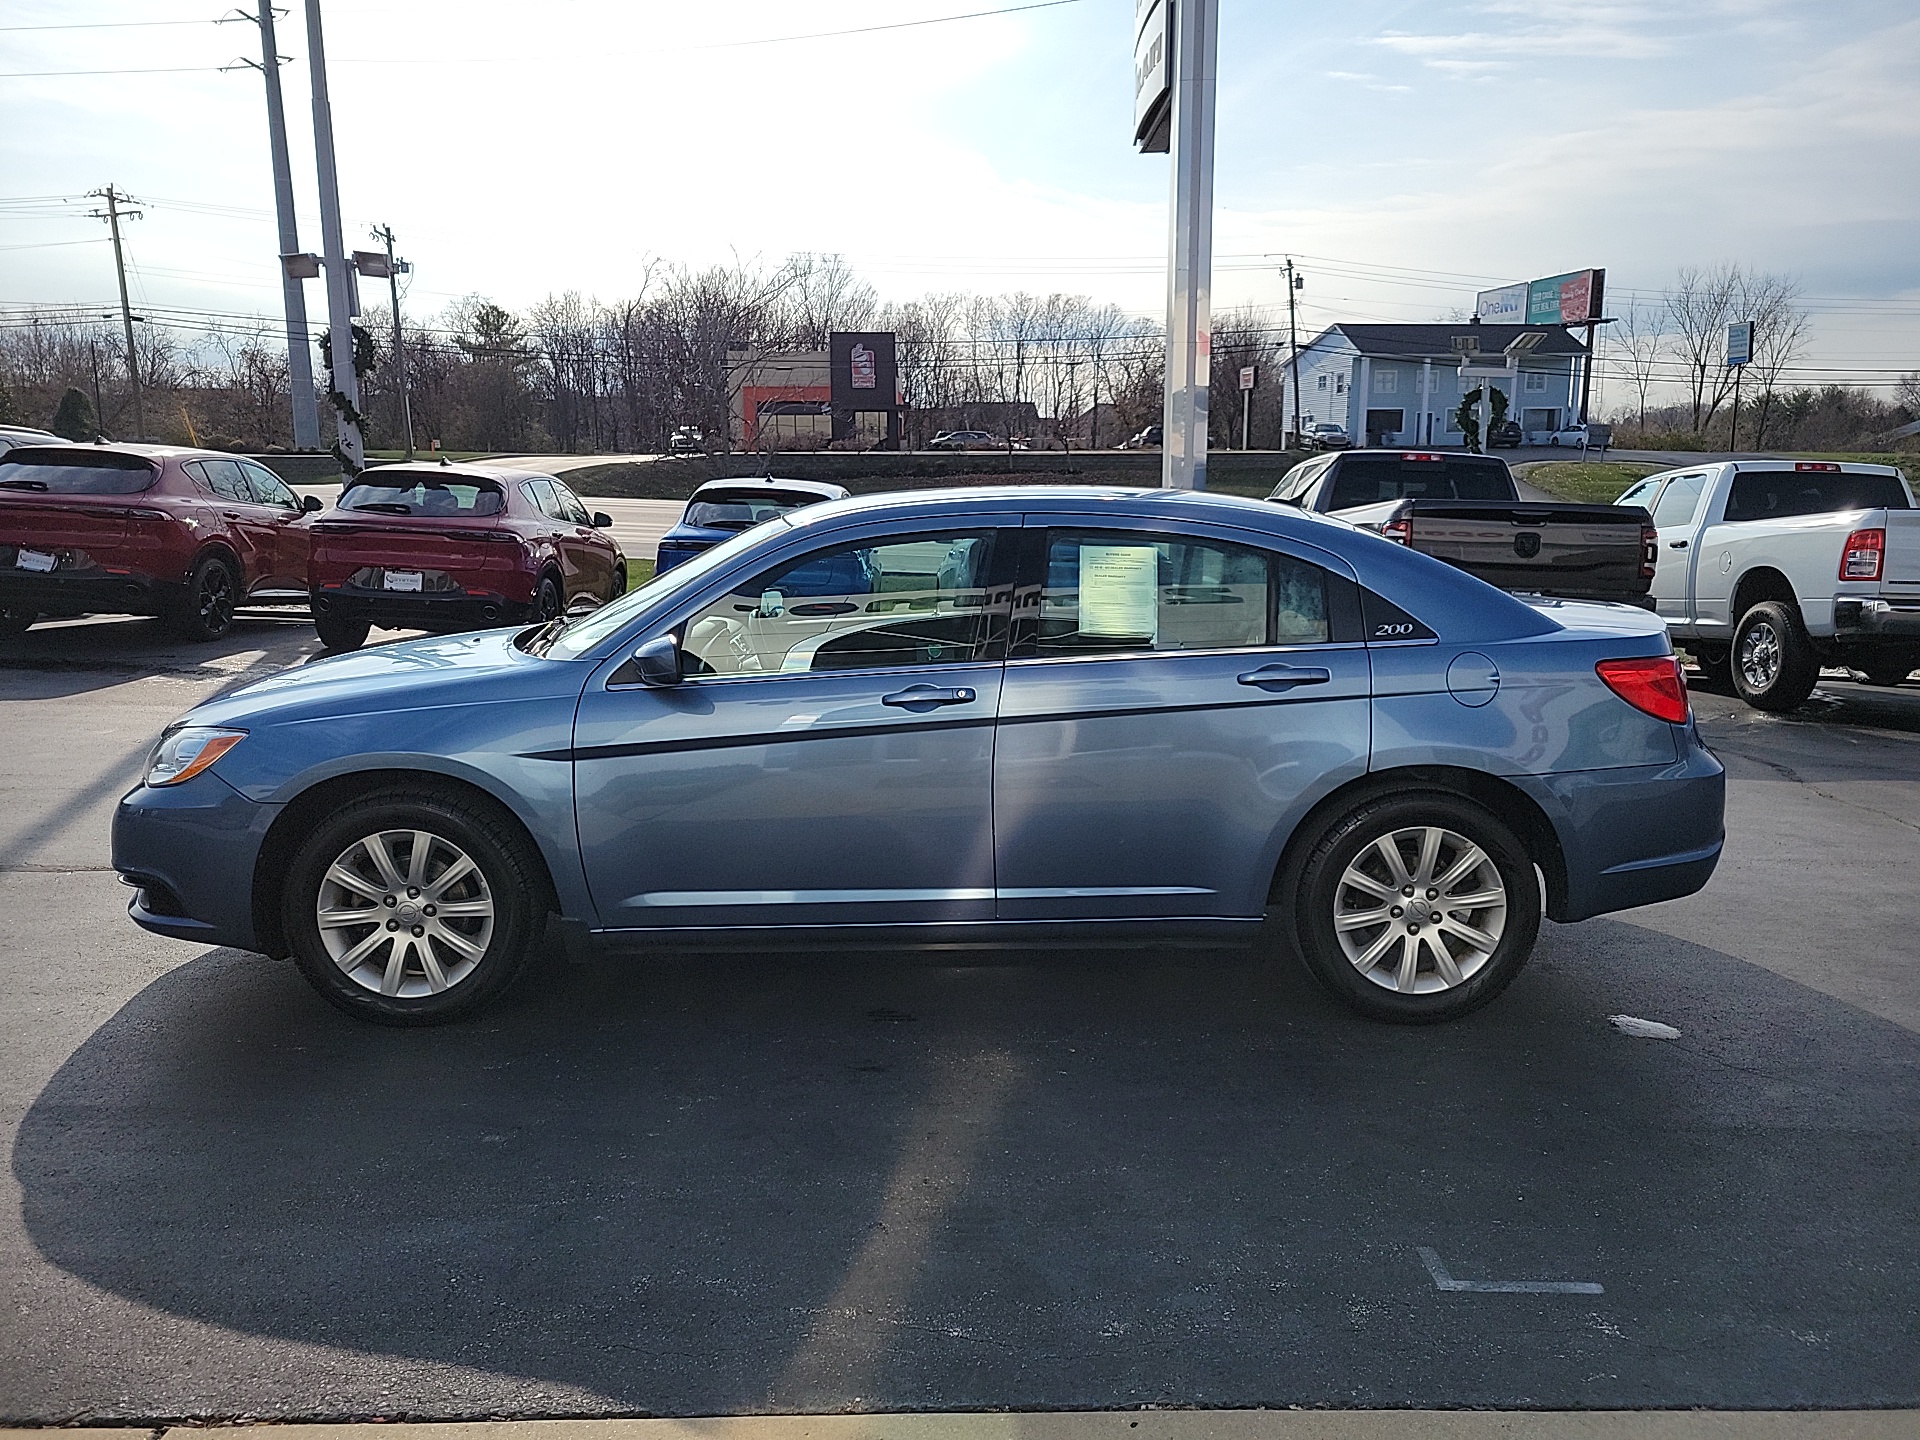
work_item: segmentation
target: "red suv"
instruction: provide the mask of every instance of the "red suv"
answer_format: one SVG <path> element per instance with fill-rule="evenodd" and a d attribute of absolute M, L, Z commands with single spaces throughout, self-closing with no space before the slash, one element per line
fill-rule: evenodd
<path fill-rule="evenodd" d="M 590 514 L 567 486 L 549 476 L 473 465 L 389 465 L 365 472 L 344 489 L 337 503 L 314 521 L 309 581 L 316 628 L 329 651 L 358 648 L 373 625 L 443 633 L 552 618 L 574 604 L 602 604 L 625 591 L 625 558 L 603 530 L 613 522 L 604 514 Z"/>
<path fill-rule="evenodd" d="M 21 634 L 39 617 L 101 612 L 164 616 L 179 637 L 196 640 L 217 639 L 231 628 L 236 606 L 244 600 L 279 602 L 305 599 L 309 533 L 305 512 L 320 508 L 317 500 L 301 501 L 275 474 L 253 461 L 209 451 L 142 445 L 44 445 L 13 448 L 0 456 L 0 634 Z"/>

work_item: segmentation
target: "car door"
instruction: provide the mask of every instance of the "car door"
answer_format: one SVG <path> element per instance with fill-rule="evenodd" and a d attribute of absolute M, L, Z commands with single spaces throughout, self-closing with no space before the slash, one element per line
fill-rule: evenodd
<path fill-rule="evenodd" d="M 1668 480 L 1650 511 L 1658 534 L 1658 559 L 1649 592 L 1656 614 L 1671 622 L 1686 623 L 1693 619 L 1693 576 L 1698 557 L 1696 518 L 1707 476 L 1705 471 L 1677 475 Z"/>
<path fill-rule="evenodd" d="M 553 480 L 551 490 L 566 527 L 559 540 L 562 550 L 570 555 L 569 570 L 579 578 L 577 592 L 589 593 L 596 599 L 606 599 L 612 595 L 612 576 L 615 550 L 612 542 L 593 526 L 591 516 L 581 500 L 562 482 Z"/>
<path fill-rule="evenodd" d="M 1030 518 L 996 741 L 994 780 L 997 916 L 1002 919 L 1256 917 L 1262 913 L 1285 820 L 1333 785 L 1366 772 L 1370 743 L 1369 663 L 1359 630 L 1357 588 L 1332 555 L 1237 533 Z"/>
<path fill-rule="evenodd" d="M 259 503 L 239 462 L 225 459 L 208 459 L 186 462 L 188 467 L 212 494 L 223 531 L 242 566 L 242 593 L 251 593 L 276 572 L 278 539 L 272 511 Z"/>
<path fill-rule="evenodd" d="M 262 465 L 240 460 L 238 465 L 247 481 L 257 504 L 265 510 L 272 526 L 274 559 L 271 574 L 263 578 L 262 588 L 304 593 L 307 589 L 311 533 L 298 497 L 279 477 Z"/>
<path fill-rule="evenodd" d="M 586 688 L 576 722 L 575 785 L 581 855 L 601 922 L 608 929 L 989 920 L 993 916 L 992 754 L 994 717 L 1001 684 L 1010 575 L 996 583 L 995 566 L 1009 549 L 990 528 L 892 533 L 802 553 L 696 599 L 664 628 L 678 639 L 686 677 L 676 686 L 639 685 L 631 667 L 606 666 Z"/>

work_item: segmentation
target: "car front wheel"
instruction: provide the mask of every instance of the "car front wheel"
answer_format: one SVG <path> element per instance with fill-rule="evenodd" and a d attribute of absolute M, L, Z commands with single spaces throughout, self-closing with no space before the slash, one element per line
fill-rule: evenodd
<path fill-rule="evenodd" d="M 346 805 L 317 827 L 296 853 L 283 898 L 283 922 L 298 966 L 323 997 L 342 1010 L 369 1021 L 405 1027 L 443 1023 L 474 1011 L 509 987 L 526 966 L 544 909 L 544 879 L 524 840 L 489 810 L 464 799 L 425 791 L 371 796 Z"/>
<path fill-rule="evenodd" d="M 1293 930 L 1309 970 L 1341 1001 L 1364 1016 L 1396 1023 L 1430 1023 L 1464 1016 L 1495 998 L 1521 970 L 1532 951 L 1542 913 L 1534 867 L 1511 829 L 1485 808 L 1458 796 L 1435 792 L 1370 799 L 1334 820 L 1308 853 L 1294 889 Z"/>

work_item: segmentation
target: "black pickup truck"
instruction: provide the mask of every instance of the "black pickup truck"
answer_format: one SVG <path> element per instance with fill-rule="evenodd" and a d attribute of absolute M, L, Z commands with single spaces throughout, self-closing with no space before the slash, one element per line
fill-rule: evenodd
<path fill-rule="evenodd" d="M 1509 591 L 1646 605 L 1657 556 L 1657 537 L 1650 515 L 1642 507 L 1522 500 L 1504 459 L 1467 453 L 1362 449 L 1306 460 L 1286 473 L 1268 499 L 1335 516 L 1436 557 Z"/>

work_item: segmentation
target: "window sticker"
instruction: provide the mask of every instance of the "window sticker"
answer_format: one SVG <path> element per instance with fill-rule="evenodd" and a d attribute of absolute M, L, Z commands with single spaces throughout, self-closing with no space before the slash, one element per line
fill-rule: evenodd
<path fill-rule="evenodd" d="M 1079 633 L 1088 636 L 1142 638 L 1158 639 L 1158 549 L 1150 545 L 1083 544 L 1079 548 Z"/>

